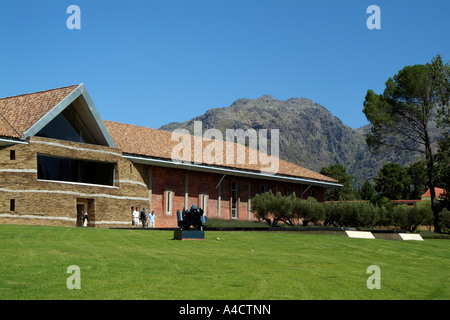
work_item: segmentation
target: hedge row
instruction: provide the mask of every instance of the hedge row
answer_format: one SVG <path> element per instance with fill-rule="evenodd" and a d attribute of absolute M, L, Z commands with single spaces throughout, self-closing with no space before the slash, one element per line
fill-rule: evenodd
<path fill-rule="evenodd" d="M 307 199 L 303 199 L 297 198 L 294 194 L 290 196 L 282 196 L 280 193 L 274 194 L 270 191 L 264 194 L 260 194 L 251 199 L 251 207 L 256 217 L 260 220 L 265 220 L 270 226 L 276 226 L 279 220 L 289 225 L 294 226 L 294 220 L 300 220 L 304 227 L 310 223 L 318 225 L 341 227 L 371 228 L 383 226 L 393 226 L 413 232 L 421 225 L 427 226 L 430 230 L 433 223 L 434 216 L 432 212 L 430 203 L 425 201 L 413 207 L 407 207 L 404 205 L 378 205 L 367 202 L 336 202 L 322 203 L 311 197 Z M 443 230 L 450 230 L 450 212 L 445 209 L 440 213 L 440 220 Z"/>

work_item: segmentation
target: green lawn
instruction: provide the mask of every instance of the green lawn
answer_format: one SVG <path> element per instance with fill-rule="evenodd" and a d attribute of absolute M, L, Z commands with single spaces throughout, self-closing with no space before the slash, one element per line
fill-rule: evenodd
<path fill-rule="evenodd" d="M 359 239 L 328 235 L 310 235 L 302 233 L 233 232 L 208 231 L 204 241 L 184 241 L 172 240 L 174 231 L 110 230 L 105 229 L 0 225 L 0 299 L 213 299 L 284 299 L 450 299 L 450 241 L 437 239 L 405 242 Z M 67 279 L 71 274 L 65 273 L 69 265 L 78 265 L 81 271 L 81 290 L 68 290 L 66 283 Z M 369 276 L 366 271 L 370 265 L 378 265 L 381 271 L 381 289 L 368 290 L 366 283 Z"/>

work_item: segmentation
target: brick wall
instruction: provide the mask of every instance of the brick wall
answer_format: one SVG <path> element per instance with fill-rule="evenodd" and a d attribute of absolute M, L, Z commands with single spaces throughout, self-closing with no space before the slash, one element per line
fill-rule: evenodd
<path fill-rule="evenodd" d="M 20 144 L 4 147 L 0 151 L 0 223 L 64 225 L 74 227 L 77 223 L 77 203 L 87 203 L 86 207 L 92 225 L 102 227 L 123 226 L 131 222 L 130 205 L 148 206 L 148 188 L 140 175 L 130 162 L 122 157 L 120 151 L 116 149 L 100 146 L 42 138 L 31 137 L 28 144 Z M 61 157 L 109 162 L 115 164 L 114 186 L 103 186 L 75 183 L 37 180 L 37 154 L 51 155 Z M 15 160 L 10 159 L 11 150 L 15 151 Z M 10 206 L 12 199 L 16 204 L 13 212 Z"/>
<path fill-rule="evenodd" d="M 80 222 L 77 213 L 77 206 L 84 206 L 93 227 L 131 227 L 131 207 L 146 208 L 147 213 L 154 208 L 156 215 L 156 227 L 177 227 L 176 210 L 184 210 L 186 201 L 189 208 L 192 204 L 202 208 L 202 195 L 206 195 L 206 214 L 210 218 L 232 219 L 232 187 L 234 181 L 237 186 L 237 218 L 243 220 L 254 219 L 248 207 L 248 199 L 261 191 L 262 186 L 266 191 L 281 192 L 284 196 L 289 192 L 294 192 L 299 196 L 305 191 L 304 198 L 314 195 L 322 202 L 324 189 L 320 187 L 309 187 L 302 185 L 226 175 L 218 186 L 223 175 L 203 172 L 136 164 L 122 157 L 120 150 L 108 147 L 43 138 L 31 137 L 28 144 L 19 144 L 0 148 L 0 223 L 76 226 Z M 105 186 L 37 180 L 37 154 L 114 163 L 114 186 Z M 167 202 L 167 193 L 172 192 L 172 211 L 168 213 Z"/>

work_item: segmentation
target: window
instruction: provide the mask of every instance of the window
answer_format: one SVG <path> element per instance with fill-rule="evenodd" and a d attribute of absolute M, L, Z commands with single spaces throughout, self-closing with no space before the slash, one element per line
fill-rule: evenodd
<path fill-rule="evenodd" d="M 36 136 L 78 142 L 93 144 L 98 144 L 93 136 L 81 119 L 76 111 L 75 107 L 72 104 L 59 114 L 37 133 Z"/>
<path fill-rule="evenodd" d="M 173 191 L 166 191 L 165 207 L 166 215 L 172 215 L 172 209 L 173 195 Z"/>
<path fill-rule="evenodd" d="M 232 207 L 231 205 L 232 210 L 232 218 L 237 218 L 238 210 L 238 197 L 237 182 L 232 181 Z"/>
<path fill-rule="evenodd" d="M 112 186 L 114 183 L 114 170 L 115 164 L 113 163 L 91 161 L 43 155 L 37 155 L 38 179 L 69 182 L 73 182 L 94 184 Z"/>
<path fill-rule="evenodd" d="M 10 150 L 10 160 L 16 160 L 16 154 L 15 150 Z"/>
<path fill-rule="evenodd" d="M 200 208 L 203 209 L 203 214 L 206 215 L 207 213 L 207 205 L 208 195 L 206 194 L 200 194 Z"/>
<path fill-rule="evenodd" d="M 261 185 L 260 189 L 260 193 L 263 194 L 266 192 L 266 185 Z"/>
<path fill-rule="evenodd" d="M 287 188 L 286 195 L 287 193 L 287 197 L 288 196 L 292 195 L 293 191 L 292 193 L 292 188 Z"/>
<path fill-rule="evenodd" d="M 10 199 L 10 211 L 14 212 L 15 210 L 15 199 Z"/>

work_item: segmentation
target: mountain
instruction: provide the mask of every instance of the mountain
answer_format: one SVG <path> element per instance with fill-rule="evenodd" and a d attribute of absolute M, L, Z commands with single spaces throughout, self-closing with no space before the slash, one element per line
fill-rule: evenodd
<path fill-rule="evenodd" d="M 370 125 L 355 129 L 349 127 L 324 107 L 306 98 L 292 98 L 288 100 L 278 100 L 269 95 L 265 95 L 257 99 L 239 99 L 227 107 L 210 109 L 202 115 L 182 123 L 174 122 L 164 125 L 160 129 L 170 131 L 177 129 L 188 129 L 193 135 L 194 121 L 201 121 L 203 130 L 214 128 L 219 129 L 225 138 L 225 129 L 269 129 L 278 129 L 280 140 L 280 158 L 318 172 L 323 168 L 338 163 L 347 168 L 347 172 L 354 177 L 353 186 L 360 186 L 367 180 L 371 180 L 378 172 L 384 163 L 395 162 L 404 166 L 416 160 L 404 152 L 395 150 L 379 155 L 372 155 L 369 150 L 365 141 L 365 135 L 370 129 Z"/>

